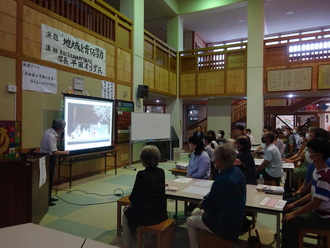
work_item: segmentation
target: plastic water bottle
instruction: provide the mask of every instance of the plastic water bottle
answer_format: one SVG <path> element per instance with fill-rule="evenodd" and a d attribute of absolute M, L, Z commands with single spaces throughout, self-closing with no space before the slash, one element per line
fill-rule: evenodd
<path fill-rule="evenodd" d="M 264 181 L 263 174 L 260 174 L 258 180 L 258 185 L 264 185 Z"/>

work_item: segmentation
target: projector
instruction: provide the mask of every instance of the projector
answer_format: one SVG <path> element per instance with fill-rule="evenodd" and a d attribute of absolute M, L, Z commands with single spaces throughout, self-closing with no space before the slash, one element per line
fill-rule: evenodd
<path fill-rule="evenodd" d="M 176 168 L 180 170 L 186 170 L 188 165 L 188 163 L 182 162 L 176 162 Z"/>

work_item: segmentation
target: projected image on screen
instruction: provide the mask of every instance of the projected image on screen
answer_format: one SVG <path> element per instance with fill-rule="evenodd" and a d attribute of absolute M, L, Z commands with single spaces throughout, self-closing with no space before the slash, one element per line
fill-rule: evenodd
<path fill-rule="evenodd" d="M 111 101 L 92 98 L 81 98 L 64 95 L 65 117 L 66 123 L 64 145 L 65 143 L 65 149 L 70 151 L 90 149 L 103 148 L 112 146 L 112 128 L 113 106 L 113 102 Z"/>

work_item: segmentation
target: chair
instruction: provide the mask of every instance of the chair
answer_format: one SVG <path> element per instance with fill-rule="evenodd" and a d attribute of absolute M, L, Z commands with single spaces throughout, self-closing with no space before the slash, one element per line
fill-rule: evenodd
<path fill-rule="evenodd" d="M 124 207 L 130 203 L 129 196 L 131 195 L 128 195 L 121 198 L 122 199 L 117 200 L 117 236 L 119 237 L 121 235 L 122 229 L 121 219 L 122 207 Z"/>
<path fill-rule="evenodd" d="M 233 248 L 234 246 L 234 242 L 232 241 L 226 240 L 214 234 L 204 230 L 199 229 L 199 248 L 222 247 L 220 248 Z"/>
<path fill-rule="evenodd" d="M 255 212 L 246 211 L 245 213 L 247 217 L 248 216 L 252 218 L 252 224 L 250 228 L 250 229 L 254 229 L 256 225 L 257 217 L 257 213 Z"/>
<path fill-rule="evenodd" d="M 143 239 L 142 237 L 143 233 L 148 233 L 156 235 L 157 243 L 157 248 L 169 248 L 172 246 L 172 242 L 174 233 L 174 220 L 172 219 L 166 219 L 166 220 L 156 225 L 146 226 L 139 226 L 137 229 L 137 246 L 138 248 L 142 248 L 142 243 Z"/>
<path fill-rule="evenodd" d="M 329 248 L 330 246 L 330 230 L 325 230 L 307 229 L 301 229 L 299 230 L 298 247 L 305 247 L 324 248 Z M 304 237 L 305 237 L 318 240 L 317 241 L 317 244 L 312 244 L 305 242 L 304 241 Z"/>

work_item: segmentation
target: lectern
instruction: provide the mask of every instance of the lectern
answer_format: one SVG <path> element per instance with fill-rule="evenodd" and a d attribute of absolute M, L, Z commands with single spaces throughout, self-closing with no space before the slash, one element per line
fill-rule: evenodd
<path fill-rule="evenodd" d="M 47 212 L 48 210 L 48 198 L 49 194 L 48 190 L 49 184 L 48 177 L 49 179 L 49 159 L 47 154 L 42 154 L 34 153 L 36 154 L 31 154 L 23 160 L 21 158 L 4 160 L 0 160 L 0 228 L 3 227 L 26 223 L 32 222 L 38 224 Z M 45 183 L 40 187 L 39 183 L 40 175 L 40 158 L 45 157 L 46 172 L 47 178 Z"/>

